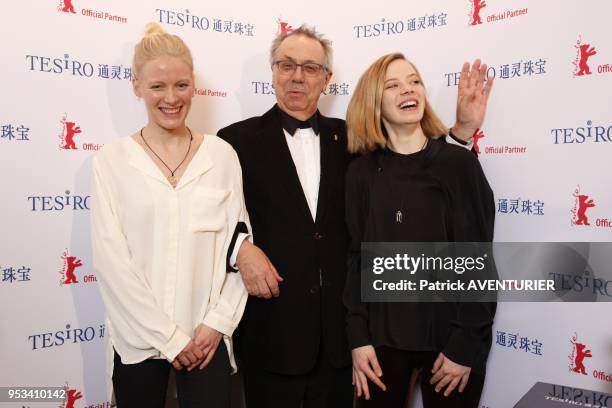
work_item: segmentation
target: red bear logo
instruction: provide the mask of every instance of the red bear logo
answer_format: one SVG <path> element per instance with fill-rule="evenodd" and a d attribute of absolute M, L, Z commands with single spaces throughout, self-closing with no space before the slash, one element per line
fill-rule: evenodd
<path fill-rule="evenodd" d="M 77 268 L 83 266 L 82 261 L 74 256 L 70 256 L 67 249 L 61 257 L 64 261 L 64 263 L 60 273 L 62 276 L 60 282 L 62 284 L 71 284 L 78 283 L 75 272 Z"/>
<path fill-rule="evenodd" d="M 590 225 L 586 216 L 586 212 L 588 208 L 595 207 L 595 203 L 586 195 L 577 195 L 578 201 L 578 209 L 576 213 L 576 218 L 574 224 L 579 225 Z"/>
<path fill-rule="evenodd" d="M 484 132 L 482 130 L 478 129 L 474 132 L 473 137 L 473 147 L 475 151 L 478 155 L 480 155 L 480 151 L 478 143 L 479 139 L 484 138 L 485 136 Z"/>
<path fill-rule="evenodd" d="M 480 16 L 480 12 L 482 8 L 486 7 L 486 2 L 483 0 L 473 0 L 472 22 L 469 24 L 474 25 L 482 24 L 481 18 Z"/>
<path fill-rule="evenodd" d="M 583 375 L 587 375 L 585 366 L 583 362 L 585 358 L 589 358 L 592 357 L 591 351 L 588 349 L 586 349 L 586 345 L 581 343 L 575 343 L 576 352 L 574 360 L 574 366 L 572 371 L 583 374 Z"/>
<path fill-rule="evenodd" d="M 82 398 L 82 394 L 75 389 L 69 389 L 67 395 L 67 399 L 66 404 L 64 408 L 74 408 L 75 401 Z"/>
<path fill-rule="evenodd" d="M 590 44 L 582 44 L 576 47 L 580 52 L 578 66 L 579 70 L 576 74 L 576 76 L 591 75 L 590 69 L 587 63 L 587 61 L 589 58 L 597 53 L 595 49 L 592 46 L 589 50 Z"/>
<path fill-rule="evenodd" d="M 75 273 L 75 269 L 82 266 L 81 260 L 73 256 L 68 256 L 66 260 L 67 265 L 65 274 L 66 278 L 64 282 L 66 284 L 74 283 L 78 283 Z"/>
<path fill-rule="evenodd" d="M 74 136 L 77 134 L 82 132 L 79 126 L 74 126 L 77 124 L 73 122 L 65 122 L 66 130 L 65 141 L 65 145 L 62 147 L 65 149 L 69 149 L 76 150 L 77 148 L 74 141 Z"/>
<path fill-rule="evenodd" d="M 287 33 L 293 31 L 293 27 L 286 22 L 284 22 L 279 19 L 277 19 L 278 24 L 280 33 Z"/>
<path fill-rule="evenodd" d="M 66 399 L 63 404 L 58 407 L 61 408 L 75 408 L 75 402 L 80 399 L 82 398 L 82 396 L 81 392 L 80 392 L 75 389 L 69 389 L 69 385 L 67 385 L 63 387 L 66 392 Z"/>
<path fill-rule="evenodd" d="M 69 12 L 75 14 L 76 14 L 74 7 L 72 3 L 72 0 L 63 0 L 63 8 L 60 10 L 64 12 Z"/>

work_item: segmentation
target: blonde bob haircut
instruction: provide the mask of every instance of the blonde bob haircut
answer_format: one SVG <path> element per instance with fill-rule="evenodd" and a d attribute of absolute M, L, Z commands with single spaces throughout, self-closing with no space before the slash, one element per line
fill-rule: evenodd
<path fill-rule="evenodd" d="M 147 62 L 156 58 L 164 56 L 176 57 L 186 63 L 193 74 L 193 62 L 192 55 L 188 47 L 180 37 L 165 32 L 158 23 L 148 23 L 145 28 L 145 33 L 143 38 L 135 45 L 132 66 L 133 79 L 138 79 L 142 68 Z"/>
<path fill-rule="evenodd" d="M 393 53 L 382 56 L 371 65 L 364 73 L 359 80 L 347 109 L 347 127 L 348 149 L 351 153 L 365 154 L 386 147 L 388 142 L 386 134 L 383 130 L 381 111 L 382 99 L 385 77 L 388 67 L 393 61 L 401 59 L 411 64 L 420 78 L 420 74 L 414 65 L 400 53 Z M 436 139 L 445 134 L 449 131 L 435 113 L 425 97 L 424 115 L 420 122 L 424 133 L 429 138 Z"/>

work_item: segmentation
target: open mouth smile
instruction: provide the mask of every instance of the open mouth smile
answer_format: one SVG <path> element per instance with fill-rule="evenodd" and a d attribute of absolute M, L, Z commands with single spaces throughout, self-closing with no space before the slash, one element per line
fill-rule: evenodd
<path fill-rule="evenodd" d="M 412 111 L 416 110 L 419 104 L 417 100 L 411 100 L 413 99 L 404 101 L 398 105 L 399 109 L 403 111 Z"/>

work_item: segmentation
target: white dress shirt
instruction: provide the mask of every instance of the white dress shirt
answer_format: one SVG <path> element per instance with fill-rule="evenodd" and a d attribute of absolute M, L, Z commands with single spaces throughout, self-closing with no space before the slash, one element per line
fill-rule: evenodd
<path fill-rule="evenodd" d="M 316 210 L 318 201 L 318 197 L 320 178 L 320 141 L 318 135 L 314 133 L 313 128 L 303 129 L 298 128 L 293 136 L 283 129 L 293 162 L 296 168 L 301 186 L 308 204 L 313 220 L 316 220 Z M 240 247 L 245 238 L 252 242 L 252 238 L 251 234 L 239 233 L 230 257 L 230 265 L 237 270 L 236 260 Z"/>
<path fill-rule="evenodd" d="M 195 328 L 202 323 L 222 333 L 228 350 L 231 365 L 235 368 L 231 340 L 231 336 L 243 313 L 248 295 L 239 273 L 226 273 L 227 251 L 237 223 L 243 221 L 250 227 L 244 203 L 240 165 L 237 156 L 231 146 L 214 135 L 205 135 L 202 144 L 189 163 L 176 188 L 172 188 L 164 175 L 140 145 L 130 137 L 118 139 L 107 145 L 92 159 L 93 183 L 91 218 L 94 265 L 107 313 L 107 326 L 110 340 L 109 357 L 114 347 L 124 364 L 137 363 L 149 358 L 164 358 L 171 362 L 193 337 Z"/>
<path fill-rule="evenodd" d="M 303 129 L 298 128 L 292 137 L 286 130 L 283 130 L 299 179 L 313 219 L 315 221 L 318 199 L 321 169 L 320 158 L 320 139 L 318 135 L 314 133 L 313 128 Z"/>

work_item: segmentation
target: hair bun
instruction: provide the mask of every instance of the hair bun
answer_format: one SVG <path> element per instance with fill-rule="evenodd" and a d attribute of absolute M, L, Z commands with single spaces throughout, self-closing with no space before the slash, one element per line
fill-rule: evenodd
<path fill-rule="evenodd" d="M 145 27 L 145 37 L 147 37 L 159 34 L 164 33 L 164 31 L 160 24 L 159 24 L 155 22 L 149 22 Z"/>

